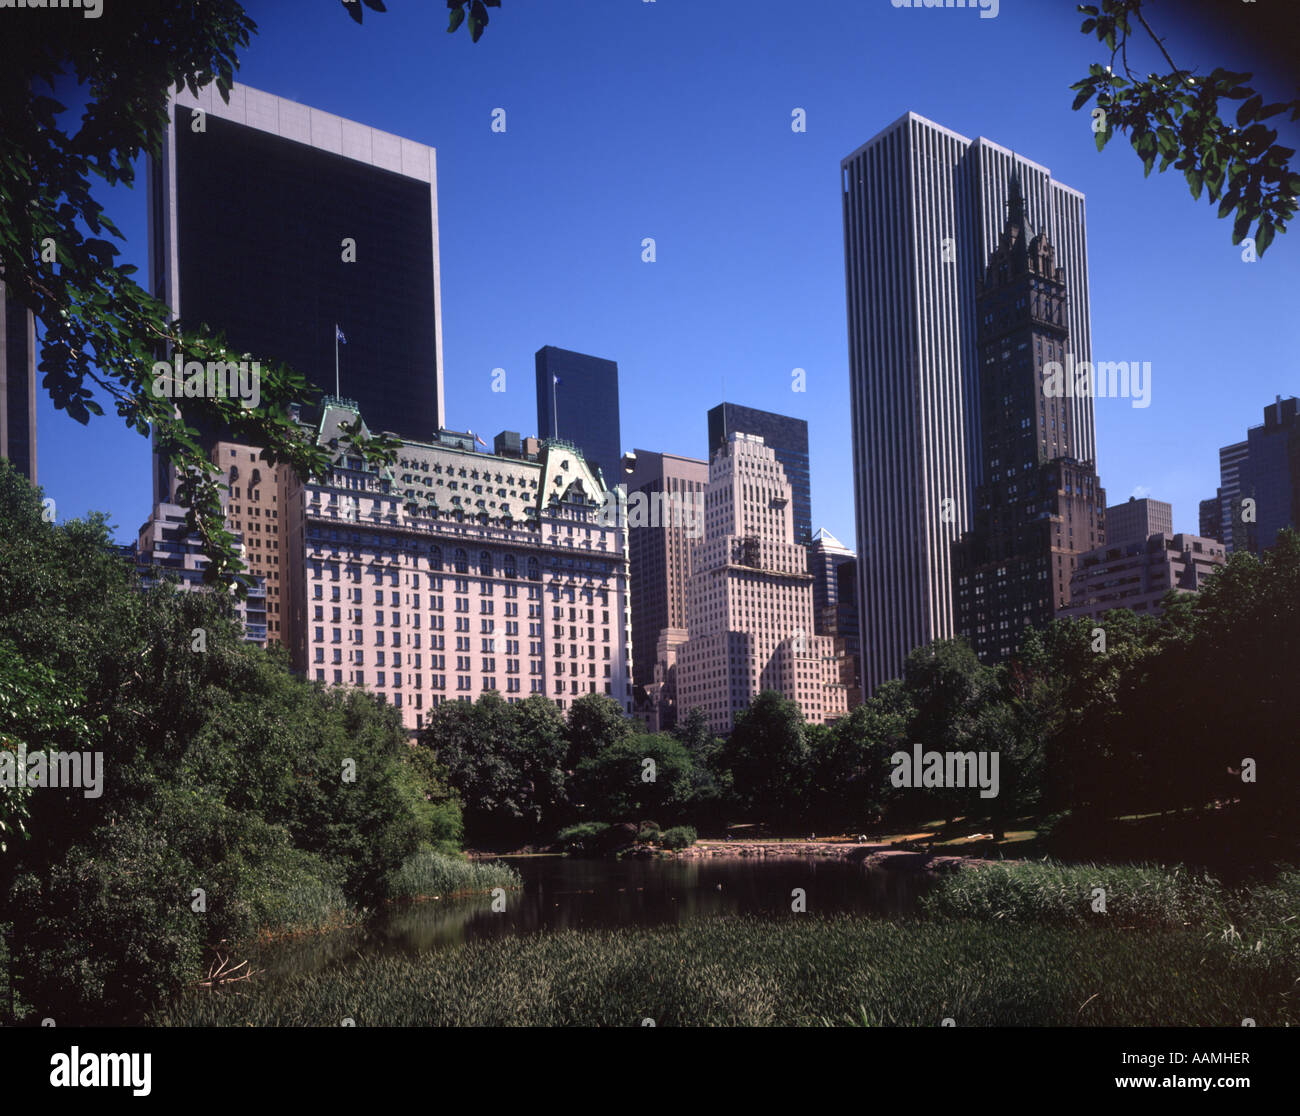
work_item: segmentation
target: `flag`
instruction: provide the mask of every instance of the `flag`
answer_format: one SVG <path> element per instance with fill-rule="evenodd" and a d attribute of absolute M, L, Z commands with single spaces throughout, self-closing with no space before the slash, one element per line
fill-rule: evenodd
<path fill-rule="evenodd" d="M 471 431 L 475 439 L 478 443 L 486 448 L 488 444 L 480 437 L 475 433 Z"/>
<path fill-rule="evenodd" d="M 553 375 L 553 385 L 560 385 L 562 382 L 561 378 L 557 375 Z"/>
<path fill-rule="evenodd" d="M 341 328 L 336 323 L 336 340 L 346 345 L 347 340 Z"/>

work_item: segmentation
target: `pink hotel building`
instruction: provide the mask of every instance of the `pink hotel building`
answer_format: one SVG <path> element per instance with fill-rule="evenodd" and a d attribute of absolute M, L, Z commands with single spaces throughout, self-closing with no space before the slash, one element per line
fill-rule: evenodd
<path fill-rule="evenodd" d="M 330 475 L 304 485 L 285 468 L 282 520 L 285 533 L 284 596 L 292 664 L 308 678 L 332 685 L 364 686 L 398 708 L 408 729 L 421 729 L 431 708 L 449 700 L 474 701 L 484 692 L 497 691 L 510 703 L 543 694 L 563 708 L 583 694 L 607 694 L 632 712 L 627 526 L 600 514 L 605 485 L 576 449 L 560 441 L 498 439 L 498 454 L 474 452 L 473 436 L 442 432 L 432 444 L 404 441 L 393 466 L 377 471 L 345 451 L 338 427 L 360 417 L 348 401 L 327 398 L 318 429 L 318 444 L 338 449 Z"/>

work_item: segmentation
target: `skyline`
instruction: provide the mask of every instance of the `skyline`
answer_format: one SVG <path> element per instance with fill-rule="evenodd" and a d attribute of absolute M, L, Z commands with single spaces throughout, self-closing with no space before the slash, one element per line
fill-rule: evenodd
<path fill-rule="evenodd" d="M 814 526 L 854 539 L 838 163 L 905 110 L 972 137 L 982 136 L 1039 163 L 1088 197 L 1093 348 L 1097 358 L 1152 362 L 1152 406 L 1136 410 L 1125 399 L 1097 401 L 1098 464 L 1113 502 L 1146 493 L 1174 504 L 1175 530 L 1195 530 L 1197 503 L 1218 488 L 1218 447 L 1241 440 L 1275 396 L 1295 390 L 1281 369 L 1296 331 L 1285 298 L 1300 270 L 1285 236 L 1259 264 L 1243 265 L 1210 206 L 1190 200 L 1180 176 L 1141 177 L 1141 167 L 1120 144 L 1096 153 L 1085 115 L 1071 112 L 1069 86 L 1095 57 L 1071 4 L 1022 12 L 1005 3 L 996 19 L 981 21 L 961 12 L 831 11 L 812 42 L 781 39 L 775 4 L 691 13 L 692 38 L 682 40 L 685 15 L 667 4 L 611 10 L 596 25 L 569 13 L 512 9 L 476 47 L 443 34 L 437 13 L 395 11 L 358 29 L 348 20 L 314 19 L 311 49 L 302 49 L 302 4 L 250 5 L 262 28 L 245 54 L 238 81 L 430 145 L 438 150 L 448 426 L 484 433 L 535 426 L 532 355 L 544 344 L 597 353 L 620 364 L 624 451 L 637 446 L 703 458 L 705 413 L 723 399 L 809 421 Z M 40 476 L 62 519 L 104 509 L 124 541 L 149 514 L 149 443 L 105 418 L 82 428 L 51 407 L 43 391 L 38 409 Z M 1029 45 L 1049 36 L 1062 50 L 1028 54 L 1015 75 L 988 70 L 970 41 L 991 29 Z M 129 237 L 124 259 L 145 264 L 144 190 L 100 192 Z M 1170 49 L 1199 63 L 1250 66 L 1227 41 L 1199 50 L 1194 26 L 1170 22 Z M 550 41 L 585 33 L 593 49 L 560 75 L 531 64 Z M 851 44 L 867 41 L 892 48 L 878 72 L 862 72 Z M 759 91 L 725 77 L 756 73 L 769 56 L 785 63 Z M 441 92 L 435 114 L 415 91 L 432 60 Z M 1185 323 L 1227 317 L 1243 327 L 1200 339 Z M 735 51 L 722 60 L 696 33 L 727 31 Z M 632 66 L 612 46 L 629 40 L 645 47 Z M 641 263 L 644 236 L 656 237 L 657 262 Z M 491 132 L 491 111 L 507 108 L 507 132 Z M 807 133 L 791 131 L 792 109 L 807 109 Z M 736 160 L 760 169 L 734 189 Z M 492 369 L 507 369 L 508 391 L 492 393 Z M 1026 84 L 1046 90 L 1027 101 L 1009 94 Z M 797 368 L 806 370 L 806 393 L 789 390 Z M 333 369 L 303 370 L 323 387 Z M 1229 378 L 1233 390 L 1213 392 L 1219 378 Z"/>

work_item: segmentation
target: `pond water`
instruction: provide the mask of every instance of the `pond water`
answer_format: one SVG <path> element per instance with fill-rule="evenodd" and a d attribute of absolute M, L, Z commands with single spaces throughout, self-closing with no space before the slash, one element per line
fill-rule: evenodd
<path fill-rule="evenodd" d="M 895 919 L 910 912 L 928 883 L 925 875 L 872 868 L 831 858 L 723 858 L 642 860 L 589 860 L 549 856 L 501 858 L 521 872 L 523 888 L 507 892 L 505 912 L 493 912 L 490 894 L 401 905 L 385 909 L 363 927 L 266 946 L 252 966 L 272 976 L 297 975 L 364 952 L 418 952 L 501 935 L 554 932 L 558 930 L 675 924 L 739 913 L 774 918 L 790 916 L 793 888 L 804 889 L 808 913 L 850 913 Z"/>

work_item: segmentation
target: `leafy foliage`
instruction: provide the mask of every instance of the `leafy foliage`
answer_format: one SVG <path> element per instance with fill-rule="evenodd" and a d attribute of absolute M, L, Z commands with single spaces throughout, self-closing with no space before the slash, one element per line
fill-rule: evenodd
<path fill-rule="evenodd" d="M 1284 102 L 1265 103 L 1265 97 L 1247 84 L 1253 75 L 1217 68 L 1204 77 L 1176 66 L 1142 14 L 1142 0 L 1101 0 L 1101 5 L 1078 5 L 1078 11 L 1086 16 L 1080 31 L 1094 34 L 1111 52 L 1109 64 L 1092 63 L 1088 76 L 1070 86 L 1078 91 L 1072 107 L 1077 111 L 1095 100 L 1094 119 L 1105 124 L 1094 132 L 1099 152 L 1116 132 L 1126 134 L 1149 175 L 1157 159 L 1162 173 L 1171 165 L 1184 173 L 1193 198 L 1199 200 L 1203 189 L 1221 219 L 1235 213 L 1231 243 L 1240 244 L 1254 226 L 1254 247 L 1260 257 L 1296 211 L 1300 177 L 1288 164 L 1295 150 L 1277 144 L 1278 132 L 1265 122 L 1289 110 L 1291 121 L 1300 120 L 1300 97 Z M 1171 70 L 1138 78 L 1129 66 L 1128 51 L 1135 21 L 1150 36 Z M 1231 123 L 1219 109 L 1222 100 L 1241 102 Z M 1121 60 L 1123 76 L 1113 70 L 1117 54 Z"/>

